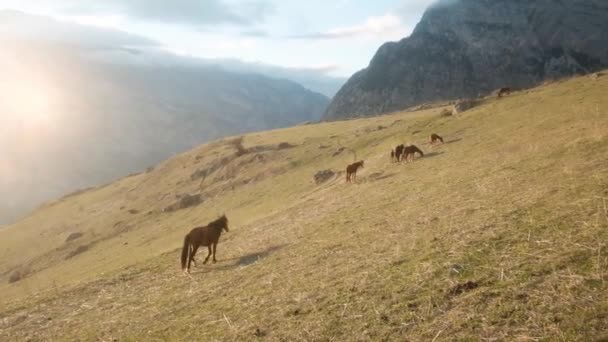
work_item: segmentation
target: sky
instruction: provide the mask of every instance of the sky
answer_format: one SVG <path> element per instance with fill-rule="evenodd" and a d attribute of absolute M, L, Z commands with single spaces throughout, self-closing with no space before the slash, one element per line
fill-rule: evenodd
<path fill-rule="evenodd" d="M 367 66 L 376 51 L 384 42 L 399 40 L 409 35 L 432 0 L 305 0 L 83 0 L 0 0 L 0 9 L 11 9 L 70 22 L 119 30 L 150 39 L 158 43 L 161 49 L 180 55 L 205 58 L 230 58 L 291 68 L 318 70 L 332 76 L 347 77 Z"/>

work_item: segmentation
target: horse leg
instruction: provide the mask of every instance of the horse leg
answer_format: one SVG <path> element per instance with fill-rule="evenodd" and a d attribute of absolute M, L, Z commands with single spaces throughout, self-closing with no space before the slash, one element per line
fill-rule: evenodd
<path fill-rule="evenodd" d="M 194 263 L 196 267 L 196 265 L 195 256 L 197 251 L 199 247 L 199 245 L 194 245 L 196 246 L 192 246 L 192 250 L 190 256 L 188 267 L 189 270 L 190 268 L 190 261 Z"/>
<path fill-rule="evenodd" d="M 190 253 L 192 261 L 192 262 L 196 268 L 197 266 L 198 268 L 197 263 L 195 259 L 193 250 L 193 246 L 190 246 Z"/>
<path fill-rule="evenodd" d="M 207 264 L 208 260 L 212 253 L 212 250 L 211 243 L 208 247 L 208 254 L 203 263 L 203 264 Z"/>
<path fill-rule="evenodd" d="M 213 244 L 213 263 L 215 264 L 217 262 L 216 257 L 217 242 Z"/>

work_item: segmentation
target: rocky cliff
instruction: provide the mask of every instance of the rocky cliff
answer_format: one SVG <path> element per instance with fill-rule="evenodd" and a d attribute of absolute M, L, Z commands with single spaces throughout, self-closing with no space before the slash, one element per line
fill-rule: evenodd
<path fill-rule="evenodd" d="M 325 115 L 325 120 L 375 115 L 433 101 L 472 97 L 488 93 L 499 87 L 529 87 L 545 80 L 575 74 L 584 73 L 608 66 L 608 0 L 451 0 L 438 2 L 427 10 L 411 36 L 398 42 L 385 43 L 378 51 L 367 68 L 353 75 L 334 98 Z"/>

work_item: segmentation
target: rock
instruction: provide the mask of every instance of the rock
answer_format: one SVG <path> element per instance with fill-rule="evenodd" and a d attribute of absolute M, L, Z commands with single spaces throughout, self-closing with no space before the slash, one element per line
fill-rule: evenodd
<path fill-rule="evenodd" d="M 461 100 L 459 101 L 453 106 L 452 115 L 457 115 L 461 113 L 471 109 L 475 107 L 477 103 L 473 100 L 467 99 L 465 100 Z"/>
<path fill-rule="evenodd" d="M 76 233 L 72 233 L 66 238 L 65 243 L 76 240 L 82 237 L 83 235 L 83 233 L 79 232 L 74 232 Z"/>
<path fill-rule="evenodd" d="M 453 109 L 452 111 L 445 108 L 441 110 L 439 114 L 440 117 L 449 117 L 453 115 Z"/>
<path fill-rule="evenodd" d="M 280 142 L 282 143 L 278 144 L 277 149 L 280 150 L 288 149 L 296 147 L 296 146 L 291 144 L 287 142 Z"/>
<path fill-rule="evenodd" d="M 603 77 L 603 74 L 598 72 L 599 73 L 594 73 L 589 75 L 590 78 L 594 80 L 595 80 L 601 77 L 602 75 Z"/>
<path fill-rule="evenodd" d="M 11 284 L 19 281 L 26 277 L 28 272 L 23 270 L 18 270 L 16 271 L 15 271 L 9 276 L 8 283 Z"/>
<path fill-rule="evenodd" d="M 327 120 L 369 116 L 410 108 L 428 103 L 475 97 L 479 94 L 487 94 L 506 85 L 515 89 L 529 88 L 549 79 L 557 79 L 572 75 L 588 73 L 608 67 L 608 0 L 539 1 L 453 1 L 443 0 L 427 9 L 411 36 L 398 42 L 389 42 L 380 47 L 367 68 L 354 74 L 335 96 L 322 119 Z"/>
<path fill-rule="evenodd" d="M 319 185 L 335 177 L 335 173 L 331 170 L 321 170 L 323 171 L 318 171 L 314 176 L 314 178 L 315 184 Z"/>

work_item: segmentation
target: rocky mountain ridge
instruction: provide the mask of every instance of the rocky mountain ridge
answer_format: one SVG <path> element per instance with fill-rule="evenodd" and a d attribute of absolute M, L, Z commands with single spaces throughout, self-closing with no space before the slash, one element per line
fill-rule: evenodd
<path fill-rule="evenodd" d="M 370 63 L 369 67 L 356 73 L 335 96 L 324 117 L 327 120 L 376 115 L 434 101 L 464 98 L 487 94 L 500 87 L 520 88 L 533 86 L 545 80 L 594 71 L 608 66 L 608 2 L 599 0 L 576 0 L 572 1 L 540 0 L 535 1 L 505 0 L 484 1 L 476 0 L 458 0 L 454 1 L 442 1 L 428 8 L 411 36 L 400 41 L 387 43 L 380 48 Z"/>

